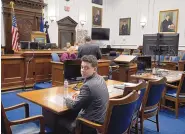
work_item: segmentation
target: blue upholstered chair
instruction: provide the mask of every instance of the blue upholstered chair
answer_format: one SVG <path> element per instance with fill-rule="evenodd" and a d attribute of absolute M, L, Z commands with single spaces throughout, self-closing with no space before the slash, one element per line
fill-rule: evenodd
<path fill-rule="evenodd" d="M 164 60 L 165 62 L 169 62 L 170 60 L 170 56 L 164 56 Z"/>
<path fill-rule="evenodd" d="M 1 133 L 6 134 L 34 134 L 38 133 L 43 134 L 48 133 L 52 133 L 52 132 L 49 128 L 45 128 L 44 125 L 44 117 L 41 115 L 29 117 L 29 105 L 26 103 L 22 103 L 17 105 L 11 106 L 13 107 L 4 108 L 4 107 L 1 101 L 1 122 L 3 127 L 1 131 Z M 19 108 L 21 107 L 25 107 L 25 116 L 26 118 L 18 120 L 12 121 L 7 120 L 6 111 L 8 111 Z"/>
<path fill-rule="evenodd" d="M 179 56 L 171 56 L 171 62 L 177 62 L 181 59 L 180 58 Z"/>
<path fill-rule="evenodd" d="M 109 56 L 117 56 L 117 55 L 116 51 L 110 51 Z"/>
<path fill-rule="evenodd" d="M 145 119 L 146 121 L 146 119 L 155 123 L 156 123 L 157 127 L 157 131 L 159 132 L 159 127 L 158 114 L 160 101 L 162 97 L 163 92 L 165 88 L 166 78 L 162 78 L 162 79 L 150 81 L 148 81 L 148 83 L 143 100 L 141 109 L 139 115 L 140 121 L 141 133 L 143 134 L 143 123 Z M 155 116 L 156 116 L 156 121 L 151 120 L 148 118 Z"/>
<path fill-rule="evenodd" d="M 132 119 L 132 127 L 136 128 L 135 129 L 135 132 L 139 133 L 138 132 L 138 123 L 136 122 L 138 122 L 140 107 L 141 109 L 141 104 L 142 104 L 146 89 L 146 84 L 147 83 L 143 82 L 136 85 L 137 86 L 129 87 L 125 87 L 123 96 L 127 95 L 129 93 L 134 90 L 136 90 L 139 94 L 139 99 L 138 99 L 136 108 Z"/>
<path fill-rule="evenodd" d="M 160 62 L 164 62 L 165 55 L 164 57 L 164 55 L 160 55 Z"/>
<path fill-rule="evenodd" d="M 57 53 L 53 53 L 51 54 L 52 58 L 52 61 L 59 62 L 60 62 L 60 59 Z"/>
<path fill-rule="evenodd" d="M 102 134 L 122 134 L 127 132 L 129 133 L 133 114 L 137 105 L 137 101 L 139 97 L 139 94 L 134 90 L 126 96 L 121 98 L 115 99 L 111 99 L 109 100 L 109 104 L 106 115 L 105 120 L 103 125 L 98 124 L 87 120 L 82 118 L 78 118 L 78 120 L 80 123 L 80 124 L 82 123 L 88 126 L 96 129 Z M 78 133 L 76 134 L 81 134 L 80 128 L 78 125 L 77 129 L 78 128 L 76 132 Z"/>
<path fill-rule="evenodd" d="M 185 59 L 185 54 L 184 54 L 181 59 L 183 62 Z"/>
<path fill-rule="evenodd" d="M 166 84 L 166 92 L 164 97 L 164 101 L 167 100 L 173 101 L 175 104 L 175 109 L 172 108 L 165 105 L 163 105 L 161 106 L 171 110 L 175 111 L 176 115 L 176 118 L 178 118 L 178 111 L 179 103 L 185 102 L 185 73 L 183 73 L 181 77 L 181 79 L 178 86 L 175 86 L 170 84 Z"/>

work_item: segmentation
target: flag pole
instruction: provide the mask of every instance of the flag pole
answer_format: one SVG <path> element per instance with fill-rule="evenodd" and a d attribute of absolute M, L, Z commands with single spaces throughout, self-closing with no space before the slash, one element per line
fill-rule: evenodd
<path fill-rule="evenodd" d="M 18 46 L 19 44 L 18 45 L 18 40 L 19 36 L 18 35 L 18 31 L 17 24 L 15 16 L 14 7 L 15 3 L 12 1 L 11 0 L 10 5 L 12 9 L 12 49 L 14 52 L 19 50 Z"/>
<path fill-rule="evenodd" d="M 12 1 L 11 0 L 10 5 L 14 13 L 14 4 L 16 4 Z"/>

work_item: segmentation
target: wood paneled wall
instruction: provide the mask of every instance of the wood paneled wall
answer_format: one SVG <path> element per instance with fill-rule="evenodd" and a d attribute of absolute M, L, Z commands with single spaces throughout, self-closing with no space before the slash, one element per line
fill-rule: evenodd
<path fill-rule="evenodd" d="M 25 70 L 24 65 L 24 57 L 20 56 L 10 55 L 8 56 L 2 56 L 1 65 L 1 83 L 2 89 L 6 90 L 7 89 L 15 88 L 19 88 L 24 86 L 24 74 Z"/>
<path fill-rule="evenodd" d="M 18 88 L 31 87 L 36 83 L 34 82 L 50 81 L 51 79 L 51 63 L 50 63 L 52 59 L 51 57 L 51 53 L 56 53 L 60 54 L 64 52 L 65 51 L 46 51 L 42 50 L 44 51 L 21 51 L 16 54 L 12 54 L 2 55 L 1 58 L 1 64 L 2 68 L 1 73 L 1 82 L 2 90 L 14 89 Z"/>
<path fill-rule="evenodd" d="M 17 22 L 19 33 L 19 41 L 31 41 L 31 32 L 34 31 L 39 31 L 40 22 L 42 13 L 42 9 L 44 8 L 44 4 L 43 0 L 28 0 L 30 1 L 22 0 L 14 0 L 15 4 L 15 14 Z M 5 47 L 5 53 L 13 53 L 11 44 L 12 40 L 11 27 L 12 29 L 12 10 L 10 6 L 10 1 L 13 1 L 11 0 L 2 0 L 2 10 L 3 14 L 4 22 Z"/>

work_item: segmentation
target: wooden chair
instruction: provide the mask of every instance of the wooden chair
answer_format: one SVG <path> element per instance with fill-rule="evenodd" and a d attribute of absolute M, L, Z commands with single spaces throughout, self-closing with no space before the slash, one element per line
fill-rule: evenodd
<path fill-rule="evenodd" d="M 158 80 L 152 80 L 148 81 L 148 83 L 143 100 L 140 112 L 139 113 L 140 122 L 141 132 L 143 134 L 143 124 L 144 120 L 148 120 L 153 122 L 156 123 L 157 127 L 157 131 L 159 132 L 159 127 L 158 114 L 160 101 L 162 97 L 163 92 L 165 88 L 166 78 L 164 78 L 166 77 L 162 78 Z M 156 121 L 151 120 L 148 118 L 155 116 L 156 116 Z"/>
<path fill-rule="evenodd" d="M 146 82 L 141 82 L 137 84 L 132 86 L 126 86 L 124 89 L 123 97 L 124 96 L 126 96 L 127 95 L 134 90 L 138 91 L 137 92 L 144 88 L 146 88 L 147 85 Z"/>
<path fill-rule="evenodd" d="M 146 84 L 147 86 L 146 82 L 141 82 L 143 83 L 140 83 L 133 87 L 126 87 L 124 90 L 124 96 L 130 92 L 134 90 L 136 90 L 140 95 L 139 94 L 139 99 L 138 99 L 136 108 L 132 119 L 132 125 L 131 125 L 134 129 L 135 127 L 135 133 L 138 133 L 138 123 L 136 122 L 138 122 L 140 107 L 141 109 L 141 104 L 142 104 L 146 89 Z"/>
<path fill-rule="evenodd" d="M 135 90 L 131 92 L 131 93 L 124 97 L 116 99 L 111 99 L 109 100 L 109 104 L 106 115 L 105 120 L 103 125 L 98 124 L 87 120 L 83 118 L 78 118 L 77 121 L 79 121 L 79 124 L 83 123 L 84 124 L 88 126 L 96 129 L 103 134 L 118 134 L 129 133 L 130 129 L 131 120 L 136 107 L 138 98 L 139 98 L 139 95 Z M 77 127 L 76 134 L 81 134 L 81 129 L 80 125 Z"/>
<path fill-rule="evenodd" d="M 169 100 L 175 102 L 175 109 L 172 108 L 165 105 L 165 104 L 161 106 L 168 109 L 169 109 L 173 111 L 175 111 L 176 115 L 176 118 L 178 118 L 178 111 L 179 103 L 185 102 L 185 73 L 183 73 L 180 81 L 178 86 L 175 86 L 170 84 L 166 84 L 166 91 L 164 97 L 164 103 L 165 101 L 165 100 Z"/>
<path fill-rule="evenodd" d="M 42 134 L 49 133 L 52 131 L 48 128 L 45 129 L 44 124 L 44 117 L 41 115 L 29 117 L 29 105 L 27 103 L 23 103 L 6 108 L 5 109 L 1 101 L 1 116 L 2 120 L 1 122 L 3 127 L 1 132 L 5 134 L 18 134 L 22 133 L 33 134 L 41 132 L 39 133 Z M 10 121 L 8 120 L 6 115 L 6 111 L 14 110 L 15 109 L 19 108 L 21 107 L 25 107 L 25 119 L 16 120 L 14 121 Z M 38 121 L 40 121 L 40 125 L 39 123 Z"/>

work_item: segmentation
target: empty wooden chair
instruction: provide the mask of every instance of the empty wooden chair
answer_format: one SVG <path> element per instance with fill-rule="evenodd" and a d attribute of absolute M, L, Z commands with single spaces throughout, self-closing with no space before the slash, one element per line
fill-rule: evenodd
<path fill-rule="evenodd" d="M 167 106 L 165 104 L 161 106 L 163 107 L 174 111 L 175 111 L 176 115 L 176 118 L 178 118 L 178 113 L 179 103 L 185 102 L 185 73 L 183 73 L 181 77 L 181 79 L 178 86 L 175 86 L 170 84 L 166 84 L 166 90 L 164 98 L 164 101 L 167 100 L 171 101 L 175 103 L 175 109 Z"/>
<path fill-rule="evenodd" d="M 158 80 L 152 80 L 148 81 L 148 83 L 143 100 L 141 108 L 139 115 L 140 121 L 141 133 L 143 133 L 143 124 L 144 120 L 148 120 L 153 122 L 156 123 L 157 127 L 157 131 L 159 132 L 159 125 L 158 114 L 160 101 L 162 97 L 163 92 L 165 88 L 166 78 L 164 78 L 166 77 L 162 78 Z M 155 116 L 156 116 L 156 121 L 151 120 L 148 118 Z"/>
<path fill-rule="evenodd" d="M 3 127 L 1 132 L 4 134 L 34 134 L 38 133 L 42 134 L 49 133 L 53 132 L 48 128 L 45 128 L 44 125 L 44 117 L 41 115 L 29 117 L 29 105 L 27 103 L 23 103 L 6 108 L 5 109 L 1 101 L 1 122 Z M 9 121 L 6 115 L 6 111 L 14 110 L 15 109 L 19 108 L 21 107 L 25 107 L 25 116 L 26 118 L 18 120 L 13 121 Z"/>

